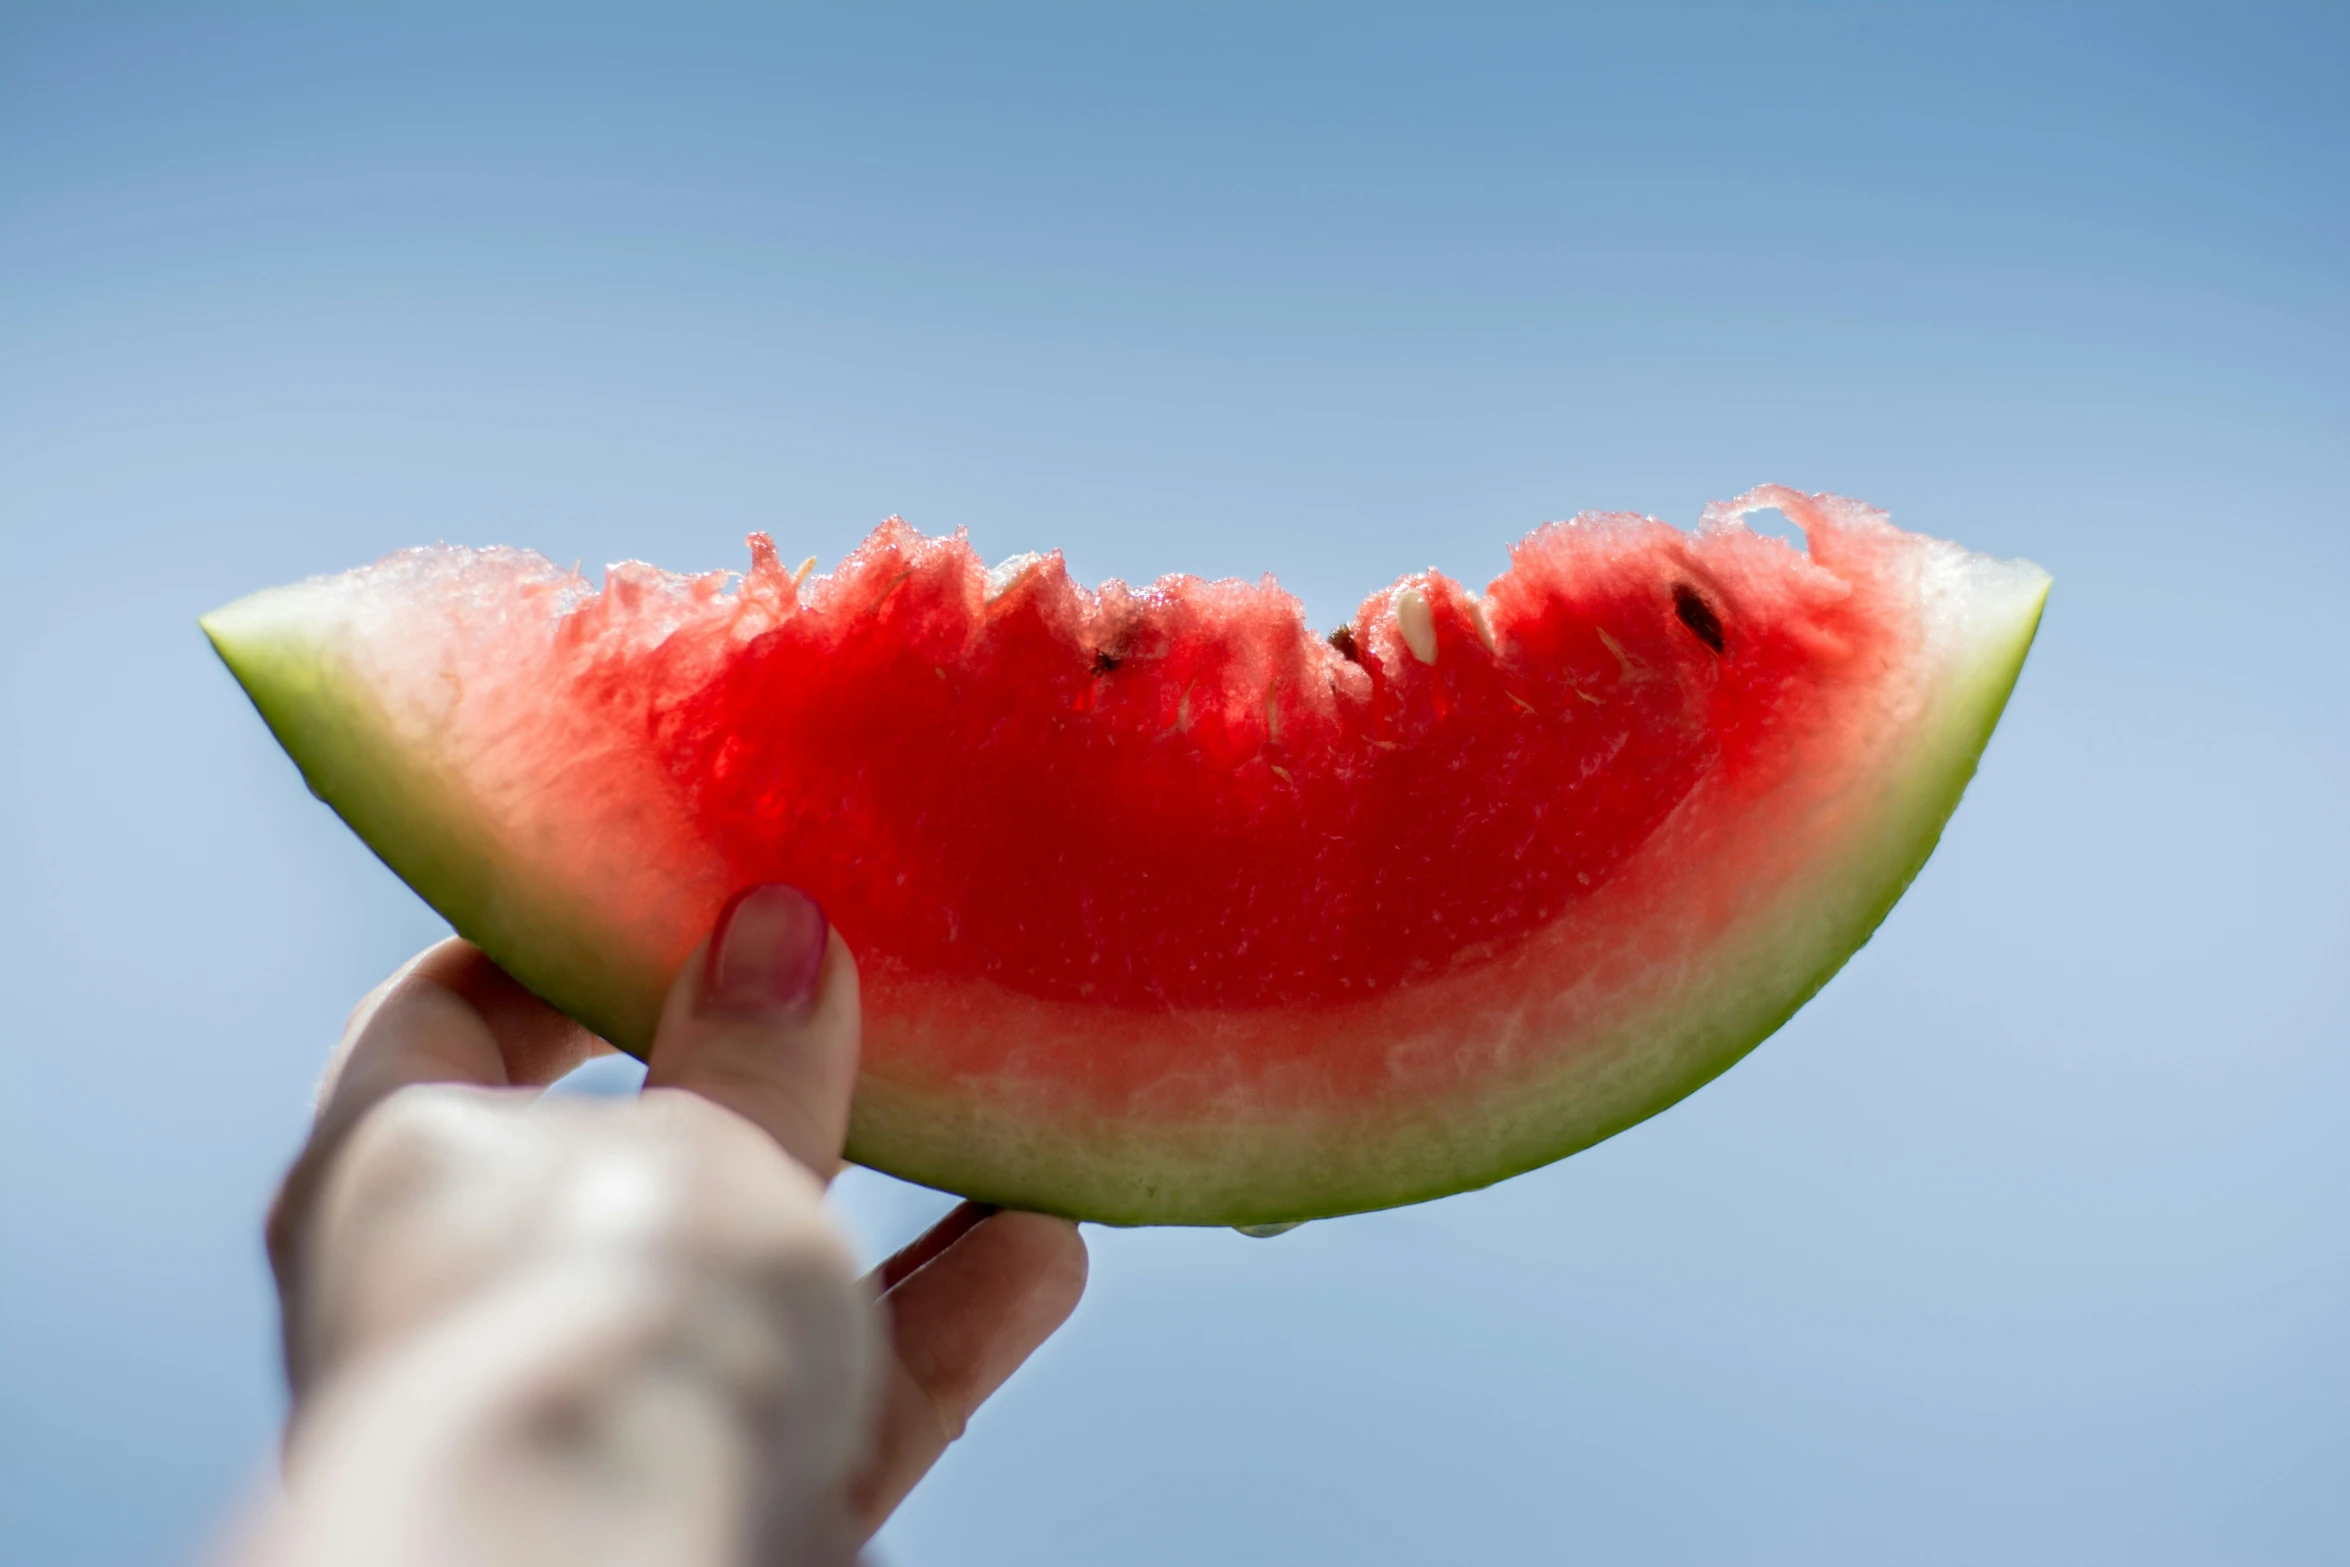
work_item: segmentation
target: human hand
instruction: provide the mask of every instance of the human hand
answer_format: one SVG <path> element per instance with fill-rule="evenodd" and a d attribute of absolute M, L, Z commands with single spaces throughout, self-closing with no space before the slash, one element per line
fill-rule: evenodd
<path fill-rule="evenodd" d="M 839 1166 L 857 1060 L 859 1011 L 854 959 L 811 902 L 787 887 L 738 896 L 671 987 L 637 1103 L 536 1102 L 536 1092 L 607 1046 L 547 1007 L 462 940 L 436 945 L 376 989 L 355 1012 L 322 1087 L 314 1135 L 289 1174 L 268 1224 L 295 1404 L 288 1445 L 289 1504 L 262 1539 L 255 1560 L 514 1560 L 723 1562 L 790 1550 L 790 1559 L 836 1557 L 885 1519 L 985 1399 L 1072 1311 L 1085 1283 L 1085 1248 L 1068 1222 L 965 1204 L 859 1285 L 817 1198 Z"/>

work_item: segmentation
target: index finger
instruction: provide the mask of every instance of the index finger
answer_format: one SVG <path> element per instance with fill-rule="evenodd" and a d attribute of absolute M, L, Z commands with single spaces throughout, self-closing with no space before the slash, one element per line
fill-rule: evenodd
<path fill-rule="evenodd" d="M 522 987 L 471 943 L 453 936 L 422 952 L 371 992 L 355 1009 L 320 1086 L 317 1131 L 350 1124 L 386 1094 L 415 1082 L 451 1082 L 482 1086 L 544 1087 L 611 1047 Z"/>
<path fill-rule="evenodd" d="M 274 1201 L 265 1232 L 269 1255 L 283 1285 L 294 1242 L 321 1175 L 344 1137 L 371 1108 L 401 1088 L 420 1083 L 453 1083 L 492 1087 L 544 1087 L 610 1046 L 527 991 L 472 944 L 454 936 L 422 952 L 378 986 L 355 1008 L 321 1081 L 312 1133 Z"/>

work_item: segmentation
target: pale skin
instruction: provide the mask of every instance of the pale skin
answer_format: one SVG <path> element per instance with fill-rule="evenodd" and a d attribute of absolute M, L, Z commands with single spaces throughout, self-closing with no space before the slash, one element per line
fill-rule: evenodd
<path fill-rule="evenodd" d="M 473 1559 L 648 1559 L 627 1529 L 650 1528 L 659 1560 L 689 1563 L 828 1558 L 834 1545 L 781 1546 L 772 1512 L 805 1489 L 811 1517 L 839 1504 L 838 1549 L 849 1552 L 896 1508 L 988 1398 L 1071 1314 L 1086 1284 L 1086 1247 L 1069 1221 L 966 1204 L 860 1282 L 815 1198 L 840 1169 L 859 1050 L 860 1004 L 855 959 L 816 913 L 798 978 L 790 943 L 728 909 L 721 961 L 698 949 L 672 986 L 651 1051 L 644 1098 L 622 1106 L 529 1099 L 608 1046 L 538 1000 L 462 939 L 421 953 L 361 1002 L 326 1074 L 313 1133 L 271 1211 L 267 1239 L 284 1306 L 294 1409 L 288 1436 L 287 1497 L 237 1554 L 252 1563 L 407 1560 L 404 1552 Z M 593 1466 L 517 1454 L 519 1421 L 545 1423 L 551 1409 L 602 1422 Z M 613 1519 L 567 1536 L 531 1510 L 561 1509 L 583 1496 Z M 646 1503 L 630 1515 L 628 1454 L 642 1452 Z M 585 1188 L 641 1194 L 583 1211 Z M 747 1320 L 743 1350 L 718 1329 L 682 1325 Z M 496 1485 L 489 1504 L 432 1494 Z M 799 895 L 774 889 L 788 923 Z"/>

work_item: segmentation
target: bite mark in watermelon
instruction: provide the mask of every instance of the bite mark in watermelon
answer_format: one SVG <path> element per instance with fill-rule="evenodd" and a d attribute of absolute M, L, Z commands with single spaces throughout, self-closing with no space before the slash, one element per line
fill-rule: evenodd
<path fill-rule="evenodd" d="M 1531 533 L 1481 598 L 1435 571 L 1403 579 L 1325 639 L 1271 580 L 1073 586 L 1056 554 L 984 566 L 962 536 L 928 539 L 892 518 L 828 576 L 795 574 L 755 535 L 750 572 L 680 576 L 630 562 L 595 586 L 527 551 L 436 547 L 244 599 L 204 619 L 206 632 L 311 785 L 424 898 L 523 982 L 627 1051 L 645 1051 L 666 984 L 734 888 L 779 879 L 812 892 L 860 956 L 867 1030 L 849 1156 L 907 1179 L 999 1203 L 1122 1223 L 1268 1225 L 1419 1200 L 1486 1184 L 1574 1152 L 1665 1108 L 1726 1068 L 1781 1024 L 1865 941 L 1929 854 L 1996 723 L 2038 625 L 2047 575 L 1901 531 L 1860 503 L 1769 487 L 1708 509 L 1695 535 L 1631 514 L 1588 514 Z M 1809 553 L 1743 525 L 1769 506 L 1803 527 Z"/>

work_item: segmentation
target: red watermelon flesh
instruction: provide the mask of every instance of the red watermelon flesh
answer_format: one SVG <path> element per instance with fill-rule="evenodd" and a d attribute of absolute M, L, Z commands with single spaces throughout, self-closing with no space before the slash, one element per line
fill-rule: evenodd
<path fill-rule="evenodd" d="M 803 579 L 755 536 L 749 573 L 678 576 L 630 563 L 593 585 L 519 550 L 417 549 L 361 571 L 256 595 L 207 618 L 208 632 L 318 793 L 458 928 L 549 999 L 641 1054 L 668 979 L 734 887 L 779 879 L 813 892 L 861 959 L 868 1037 L 850 1150 L 861 1162 L 972 1196 L 1118 1222 L 1271 1223 L 1408 1201 L 1482 1184 L 1584 1147 L 1686 1095 L 1774 1029 L 1863 942 L 1928 854 L 1998 717 L 2037 623 L 2046 576 L 1902 532 L 1857 503 L 1770 488 L 1709 511 L 1695 536 L 1635 515 L 1588 515 L 1532 533 L 1481 597 L 1433 571 L 1398 582 L 1325 639 L 1277 585 L 1167 578 L 1146 590 L 1072 585 L 1057 555 L 985 567 L 963 538 L 928 539 L 893 519 L 829 575 Z M 1809 553 L 1742 525 L 1752 508 L 1775 505 L 1804 527 Z"/>

